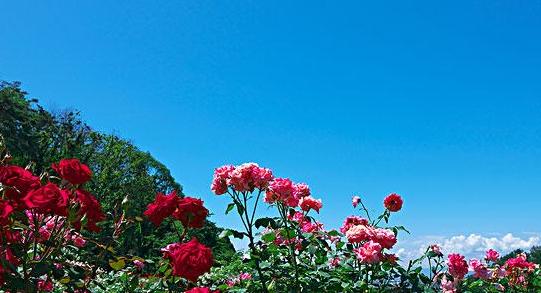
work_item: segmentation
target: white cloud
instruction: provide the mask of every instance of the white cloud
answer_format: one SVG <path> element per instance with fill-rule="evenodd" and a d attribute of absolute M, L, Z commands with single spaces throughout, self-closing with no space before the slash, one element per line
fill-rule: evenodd
<path fill-rule="evenodd" d="M 529 249 L 533 246 L 541 244 L 541 238 L 539 233 L 529 233 L 523 237 L 515 236 L 509 232 L 508 234 L 496 236 L 485 236 L 477 234 L 463 235 L 459 235 L 447 237 L 441 236 L 427 236 L 410 239 L 402 239 L 397 247 L 396 252 L 401 259 L 405 261 L 416 258 L 423 254 L 429 244 L 436 244 L 440 245 L 444 254 L 455 253 L 459 253 L 464 255 L 468 258 L 482 258 L 486 250 L 491 248 L 497 250 L 502 255 L 516 249 Z"/>

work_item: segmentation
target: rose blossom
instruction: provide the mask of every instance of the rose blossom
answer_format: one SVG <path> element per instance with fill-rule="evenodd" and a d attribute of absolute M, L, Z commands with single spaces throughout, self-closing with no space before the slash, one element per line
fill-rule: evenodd
<path fill-rule="evenodd" d="M 322 207 L 322 202 L 320 199 L 318 200 L 315 199 L 310 196 L 306 196 L 301 198 L 300 199 L 299 205 L 301 209 L 305 211 L 309 211 L 311 209 L 315 210 L 318 214 L 319 212 L 319 211 Z"/>
<path fill-rule="evenodd" d="M 496 262 L 498 261 L 500 256 L 498 252 L 492 249 L 490 249 L 486 251 L 485 260 L 488 261 Z"/>
<path fill-rule="evenodd" d="M 396 244 L 397 240 L 395 235 L 391 230 L 379 228 L 377 228 L 373 230 L 373 239 L 374 241 L 379 243 L 383 248 L 389 249 L 393 247 Z"/>
<path fill-rule="evenodd" d="M 269 169 L 259 167 L 257 163 L 245 163 L 238 166 L 233 170 L 229 173 L 229 179 L 227 183 L 233 187 L 236 191 L 241 192 L 253 192 L 255 188 L 263 189 L 267 187 L 269 181 L 273 179 L 272 171 Z"/>
<path fill-rule="evenodd" d="M 474 270 L 474 277 L 482 279 L 486 279 L 485 280 L 490 278 L 490 273 L 489 271 L 484 264 L 483 264 L 477 259 L 471 259 L 470 262 L 470 266 L 472 270 L 473 272 Z"/>
<path fill-rule="evenodd" d="M 371 264 L 376 263 L 380 261 L 382 256 L 381 253 L 382 248 L 380 244 L 373 241 L 368 241 L 359 248 L 353 250 L 356 254 L 358 259 L 363 263 Z"/>
<path fill-rule="evenodd" d="M 106 217 L 102 210 L 101 204 L 98 201 L 93 195 L 86 191 L 82 189 L 78 189 L 75 193 L 75 201 L 80 205 L 79 209 L 77 213 L 77 218 L 74 219 L 72 223 L 76 229 L 80 229 L 81 224 L 81 220 L 84 216 L 86 220 L 85 229 L 94 232 L 98 232 L 101 230 L 96 224 L 99 222 L 104 221 Z"/>
<path fill-rule="evenodd" d="M 192 238 L 192 240 L 186 243 L 177 243 L 172 245 L 168 245 L 163 256 L 169 259 L 173 270 L 172 275 L 179 276 L 193 282 L 197 281 L 198 277 L 207 272 L 209 272 L 213 262 L 211 249 L 198 242 L 196 238 Z"/>
<path fill-rule="evenodd" d="M 447 279 L 447 276 L 444 275 L 441 281 L 441 288 L 443 293 L 456 293 L 457 291 L 455 284 L 455 283 Z"/>
<path fill-rule="evenodd" d="M 178 200 L 177 210 L 173 213 L 173 217 L 182 222 L 185 228 L 189 227 L 194 228 L 199 228 L 203 227 L 205 220 L 209 213 L 208 209 L 203 206 L 203 202 L 202 200 L 190 197 L 185 197 Z"/>
<path fill-rule="evenodd" d="M 309 222 L 311 221 L 307 221 L 301 224 L 301 231 L 304 233 L 312 233 L 320 231 L 323 229 L 323 224 L 319 222 L 316 221 L 315 223 Z"/>
<path fill-rule="evenodd" d="M 252 279 L 252 275 L 249 273 L 242 273 L 239 275 L 239 279 L 242 280 L 248 280 Z"/>
<path fill-rule="evenodd" d="M 536 266 L 535 264 L 527 261 L 527 257 L 526 254 L 523 253 L 519 254 L 514 258 L 509 258 L 505 263 L 505 267 L 508 273 L 512 273 L 515 269 L 524 270 L 533 270 Z"/>
<path fill-rule="evenodd" d="M 87 165 L 83 164 L 77 159 L 65 159 L 61 160 L 58 164 L 52 164 L 52 168 L 64 179 L 74 185 L 83 184 L 90 180 L 92 176 L 92 172 Z"/>
<path fill-rule="evenodd" d="M 345 233 L 347 238 L 350 243 L 358 243 L 369 240 L 374 236 L 375 232 L 373 227 L 365 225 L 356 225 L 352 227 Z"/>
<path fill-rule="evenodd" d="M 276 178 L 269 182 L 268 191 L 267 189 L 265 196 L 265 202 L 270 203 L 274 203 L 278 201 L 283 203 L 291 207 L 294 207 L 298 205 L 299 199 L 295 197 L 295 187 L 293 183 L 290 179 L 286 178 Z"/>
<path fill-rule="evenodd" d="M 226 165 L 215 169 L 213 179 L 211 186 L 211 190 L 217 195 L 221 195 L 227 192 L 228 186 L 228 182 L 230 175 L 230 173 L 236 168 L 232 165 Z"/>
<path fill-rule="evenodd" d="M 361 198 L 358 196 L 353 196 L 352 199 L 352 205 L 355 209 L 361 201 Z"/>
<path fill-rule="evenodd" d="M 384 204 L 385 208 L 389 210 L 391 212 L 396 212 L 400 210 L 402 208 L 403 202 L 402 198 L 397 194 L 393 193 L 389 195 L 384 199 Z"/>
<path fill-rule="evenodd" d="M 300 199 L 304 197 L 307 197 L 311 195 L 311 193 L 310 189 L 308 185 L 304 183 L 298 183 L 293 187 L 295 188 L 294 195 L 296 198 Z"/>
<path fill-rule="evenodd" d="M 337 267 L 340 263 L 340 258 L 338 257 L 334 257 L 329 260 L 329 266 L 332 267 Z"/>
<path fill-rule="evenodd" d="M 468 270 L 468 265 L 463 256 L 459 254 L 449 254 L 447 264 L 449 268 L 449 273 L 454 277 L 458 279 L 463 279 L 466 274 L 467 274 Z"/>
<path fill-rule="evenodd" d="M 7 225 L 9 222 L 8 216 L 9 218 L 9 216 L 13 211 L 14 210 L 12 206 L 7 203 L 9 202 L 0 199 L 0 226 L 3 225 Z"/>
<path fill-rule="evenodd" d="M 440 246 L 437 244 L 433 244 L 432 246 L 431 244 L 429 248 L 431 252 L 438 256 L 442 256 L 444 254 L 442 254 Z"/>
<path fill-rule="evenodd" d="M 49 183 L 35 190 L 30 191 L 22 200 L 28 208 L 34 208 L 41 213 L 52 213 L 66 217 L 67 213 L 68 195 L 66 191 L 59 189 L 54 183 Z"/>
<path fill-rule="evenodd" d="M 159 226 L 165 218 L 170 217 L 177 208 L 177 205 L 180 199 L 177 195 L 175 190 L 169 194 L 165 196 L 162 192 L 157 194 L 154 202 L 150 203 L 147 207 L 147 209 L 144 213 L 154 225 Z"/>
<path fill-rule="evenodd" d="M 340 227 L 340 232 L 344 234 L 352 227 L 356 225 L 368 225 L 368 220 L 357 216 L 348 216 L 344 221 L 344 222 L 341 228 Z"/>
<path fill-rule="evenodd" d="M 145 266 L 144 262 L 138 259 L 137 259 L 133 261 L 133 263 L 139 271 L 143 270 L 144 266 Z"/>
<path fill-rule="evenodd" d="M 2 185 L 12 187 L 5 189 L 6 193 L 5 193 L 8 198 L 16 202 L 19 202 L 21 198 L 25 196 L 29 191 L 37 188 L 40 186 L 40 182 L 39 178 L 35 176 L 29 171 L 25 169 L 18 166 L 0 166 L 0 182 Z"/>

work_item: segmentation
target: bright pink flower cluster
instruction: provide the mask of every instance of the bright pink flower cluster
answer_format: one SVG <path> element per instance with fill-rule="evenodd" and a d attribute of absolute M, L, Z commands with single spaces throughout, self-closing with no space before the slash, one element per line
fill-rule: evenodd
<path fill-rule="evenodd" d="M 318 221 L 311 221 L 311 219 L 303 214 L 303 213 L 297 211 L 293 215 L 288 217 L 290 221 L 291 220 L 295 222 L 299 225 L 299 227 L 303 233 L 313 233 L 323 231 L 323 224 Z"/>
<path fill-rule="evenodd" d="M 462 255 L 458 254 L 449 254 L 448 257 L 447 263 L 449 270 L 449 272 L 454 278 L 459 279 L 463 279 L 464 277 L 468 272 L 468 264 Z"/>
<path fill-rule="evenodd" d="M 345 233 L 349 243 L 359 243 L 367 241 L 372 241 L 380 244 L 383 248 L 388 249 L 392 248 L 397 242 L 396 235 L 391 231 L 387 229 L 380 228 L 376 228 L 372 226 L 366 225 L 354 225 Z"/>
<path fill-rule="evenodd" d="M 25 232 L 23 243 L 29 243 L 35 241 L 38 243 L 42 243 L 49 240 L 54 232 L 58 233 L 63 231 L 63 237 L 66 242 L 61 244 L 64 245 L 71 243 L 78 247 L 85 247 L 86 241 L 80 233 L 73 229 L 64 229 L 67 220 L 65 217 L 57 216 L 50 216 L 34 213 L 26 209 L 25 213 L 28 219 L 29 226 L 30 230 Z M 43 225 L 36 230 L 35 223 L 43 223 Z M 37 230 L 37 233 L 33 232 Z"/>
<path fill-rule="evenodd" d="M 240 284 L 244 281 L 246 281 L 252 279 L 252 275 L 249 273 L 242 273 L 237 276 L 234 277 L 227 280 L 226 283 L 228 286 L 229 287 L 233 287 L 238 284 Z"/>
<path fill-rule="evenodd" d="M 211 186 L 211 190 L 217 195 L 225 194 L 230 186 L 233 189 L 238 192 L 252 192 L 256 189 L 265 190 L 269 183 L 274 177 L 270 169 L 260 167 L 255 163 L 247 163 L 237 166 L 228 165 L 220 167 L 215 170 Z"/>
<path fill-rule="evenodd" d="M 515 285 L 522 286 L 527 286 L 527 282 L 526 275 L 532 273 L 534 269 L 538 268 L 538 265 L 527 261 L 527 256 L 523 252 L 515 257 L 509 259 L 505 262 L 504 267 L 506 274 L 509 279 L 510 283 Z"/>
<path fill-rule="evenodd" d="M 382 251 L 383 247 L 378 243 L 370 240 L 362 245 L 361 247 L 354 249 L 354 251 L 357 257 L 362 263 L 371 264 L 379 262 L 383 257 Z"/>
<path fill-rule="evenodd" d="M 286 178 L 276 178 L 270 182 L 267 190 L 265 196 L 265 202 L 270 203 L 282 202 L 290 207 L 294 207 L 298 206 L 300 200 L 296 191 L 296 186 L 290 179 Z"/>
<path fill-rule="evenodd" d="M 340 232 L 344 234 L 352 227 L 358 225 L 368 225 L 368 220 L 357 216 L 348 216 L 344 221 L 344 222 L 341 228 L 340 227 Z"/>
<path fill-rule="evenodd" d="M 491 271 L 487 268 L 485 264 L 483 264 L 480 260 L 476 259 L 471 259 L 470 262 L 470 266 L 474 273 L 474 277 L 486 280 L 491 278 L 492 276 Z"/>
<path fill-rule="evenodd" d="M 527 257 L 526 254 L 522 253 L 513 258 L 509 258 L 505 263 L 505 266 L 508 271 L 511 271 L 516 269 L 527 270 L 533 270 L 536 266 L 536 264 L 527 261 Z"/>
<path fill-rule="evenodd" d="M 317 211 L 315 212 L 319 213 L 319 211 L 322 207 L 322 202 L 320 199 L 318 200 L 315 199 L 310 196 L 304 196 L 306 197 L 301 197 L 299 203 L 299 207 L 303 210 L 307 212 L 311 210 L 311 209 Z"/>
<path fill-rule="evenodd" d="M 487 261 L 496 262 L 498 261 L 500 256 L 498 252 L 492 249 L 490 249 L 486 251 L 485 260 Z"/>

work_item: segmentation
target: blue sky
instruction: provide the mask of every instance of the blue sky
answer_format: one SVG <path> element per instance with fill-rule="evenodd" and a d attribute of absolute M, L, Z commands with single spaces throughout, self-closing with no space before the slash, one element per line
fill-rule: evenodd
<path fill-rule="evenodd" d="M 539 235 L 541 175 L 541 1 L 485 1 L 348 2 L 234 1 L 64 1 L 10 1 L 2 4 L 2 24 L 0 28 L 0 79 L 23 81 L 23 87 L 50 109 L 78 108 L 86 121 L 98 130 L 123 136 L 165 163 L 188 194 L 202 197 L 215 214 L 212 219 L 227 227 L 239 224 L 223 214 L 227 199 L 210 195 L 209 187 L 213 168 L 228 163 L 257 162 L 274 170 L 275 174 L 310 184 L 315 196 L 324 200 L 321 218 L 328 228 L 338 227 L 345 216 L 351 214 L 350 197 L 359 194 L 377 211 L 385 194 L 398 191 L 405 199 L 405 207 L 394 220 L 409 227 L 416 237 L 446 237 L 474 234 L 479 235 Z"/>

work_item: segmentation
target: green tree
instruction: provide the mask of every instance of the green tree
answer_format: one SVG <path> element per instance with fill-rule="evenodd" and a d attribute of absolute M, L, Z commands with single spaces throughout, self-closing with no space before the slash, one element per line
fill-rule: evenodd
<path fill-rule="evenodd" d="M 142 215 L 148 203 L 152 201 L 157 192 L 168 193 L 175 189 L 183 197 L 181 185 L 172 177 L 168 168 L 154 158 L 150 153 L 142 151 L 128 141 L 116 136 L 97 132 L 81 120 L 78 111 L 65 111 L 55 114 L 49 112 L 39 105 L 37 99 L 27 99 L 27 93 L 20 88 L 20 83 L 0 82 L 0 132 L 4 137 L 15 164 L 24 165 L 30 162 L 37 173 L 50 170 L 50 165 L 62 158 L 78 158 L 94 171 L 94 177 L 86 188 L 98 198 L 107 214 L 117 214 L 121 212 L 120 202 L 127 197 L 129 206 L 128 215 L 133 217 Z M 117 241 L 118 253 L 150 257 L 159 257 L 159 249 L 173 239 L 176 234 L 170 226 L 164 225 L 157 228 L 146 220 L 128 229 Z M 222 229 L 208 221 L 206 226 L 195 233 L 199 240 L 213 248 L 218 262 L 225 261 L 218 257 L 228 258 L 235 254 L 234 248 L 228 239 L 217 238 Z M 112 223 L 105 222 L 100 237 L 106 237 L 111 234 Z"/>

